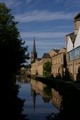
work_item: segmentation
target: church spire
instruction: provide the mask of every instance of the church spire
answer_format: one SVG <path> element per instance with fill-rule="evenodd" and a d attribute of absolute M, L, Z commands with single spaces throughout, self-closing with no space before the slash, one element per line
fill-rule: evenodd
<path fill-rule="evenodd" d="M 36 46 L 35 42 L 35 38 L 34 36 L 33 45 L 33 51 L 31 53 L 31 63 L 34 62 L 37 57 Z"/>
<path fill-rule="evenodd" d="M 36 46 L 35 42 L 35 38 L 34 36 L 33 46 L 33 50 L 34 54 L 36 51 Z"/>

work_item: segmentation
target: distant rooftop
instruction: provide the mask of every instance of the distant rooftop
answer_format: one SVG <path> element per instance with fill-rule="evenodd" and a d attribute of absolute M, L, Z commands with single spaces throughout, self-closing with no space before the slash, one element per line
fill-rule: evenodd
<path fill-rule="evenodd" d="M 36 60 L 40 61 L 42 59 L 40 58 L 36 58 Z"/>
<path fill-rule="evenodd" d="M 58 53 L 59 51 L 59 49 L 52 49 Z"/>
<path fill-rule="evenodd" d="M 42 57 L 43 58 L 50 58 L 52 57 L 48 54 L 50 53 L 44 53 Z"/>

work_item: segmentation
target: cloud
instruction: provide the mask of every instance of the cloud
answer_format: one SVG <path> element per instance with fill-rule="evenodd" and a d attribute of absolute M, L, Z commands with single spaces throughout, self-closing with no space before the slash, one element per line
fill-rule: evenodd
<path fill-rule="evenodd" d="M 58 39 L 59 40 L 51 39 L 53 40 L 47 39 L 49 40 L 39 39 L 41 40 L 36 39 L 36 50 L 38 54 L 38 57 L 42 57 L 42 55 L 46 52 L 48 52 L 53 49 L 62 49 L 60 48 L 65 47 L 65 39 L 60 39 L 62 40 Z M 25 41 L 25 45 L 29 47 L 28 48 L 29 53 L 31 53 L 33 49 L 33 40 L 34 39 L 30 40 L 29 39 Z"/>
<path fill-rule="evenodd" d="M 55 0 L 55 4 L 57 4 L 63 2 L 63 0 Z"/>
<path fill-rule="evenodd" d="M 66 1 L 64 1 L 64 9 L 65 7 L 67 11 L 74 11 L 78 12 L 78 9 L 80 12 L 80 1 L 78 0 L 70 0 L 72 1 L 68 0 Z"/>
<path fill-rule="evenodd" d="M 50 50 L 56 47 L 59 49 L 59 48 L 63 46 L 64 48 L 65 46 L 65 39 L 64 42 L 60 40 L 61 41 L 57 41 L 51 40 L 53 41 L 48 41 L 48 42 L 45 40 L 41 41 L 40 39 L 40 41 L 36 41 L 36 47 L 38 50 L 43 49 L 47 50 L 47 52 L 49 48 Z M 33 45 L 33 41 L 26 41 L 25 44 L 26 45 L 30 47 L 31 47 L 32 50 Z"/>
<path fill-rule="evenodd" d="M 41 46 L 45 45 L 46 42 L 46 45 L 52 45 L 52 43 L 55 45 L 62 45 L 63 44 L 64 46 L 65 40 L 64 42 L 60 40 L 56 41 L 58 40 L 54 41 L 56 40 L 39 40 L 37 41 L 36 39 L 36 45 L 40 45 L 38 46 L 42 45 Z M 29 45 L 33 45 L 33 40 L 29 41 L 26 40 L 25 43 Z"/>
<path fill-rule="evenodd" d="M 17 7 L 16 8 L 20 6 L 22 2 L 15 2 L 14 4 L 13 2 L 13 7 Z"/>
<path fill-rule="evenodd" d="M 39 32 L 41 33 L 35 32 L 21 32 L 21 37 L 24 38 L 33 38 L 35 36 L 37 38 L 61 38 L 66 37 L 64 36 L 68 33 L 66 32 Z"/>
<path fill-rule="evenodd" d="M 20 5 L 21 5 L 22 2 L 20 0 L 19 2 L 15 0 L 0 0 L 0 2 L 4 2 L 7 6 L 11 8 L 15 8 L 16 6 L 16 8 Z"/>
<path fill-rule="evenodd" d="M 27 4 L 33 1 L 31 0 L 26 0 L 26 2 Z"/>
<path fill-rule="evenodd" d="M 8 0 L 0 0 L 0 2 L 3 2 L 4 3 L 9 7 L 15 2 L 11 0 L 6 1 Z"/>
<path fill-rule="evenodd" d="M 27 12 L 23 14 L 17 15 L 15 15 L 15 19 L 21 22 L 34 22 L 32 21 L 41 22 L 55 20 L 59 20 L 64 19 L 68 20 L 73 18 L 74 14 L 75 13 L 67 13 L 67 14 L 63 12 L 53 12 L 46 10 L 41 10 L 37 11 L 39 10 L 35 10 L 33 11 Z"/>

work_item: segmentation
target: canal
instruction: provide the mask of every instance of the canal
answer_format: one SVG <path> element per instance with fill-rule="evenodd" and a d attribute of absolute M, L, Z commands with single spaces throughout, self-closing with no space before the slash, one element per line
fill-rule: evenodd
<path fill-rule="evenodd" d="M 25 83 L 25 81 L 19 82 L 18 80 L 18 84 L 20 85 L 19 93 L 18 95 L 20 98 L 25 100 L 23 110 L 24 108 L 23 113 L 27 114 L 29 119 L 32 120 L 47 120 L 47 116 L 52 115 L 50 114 L 55 113 L 51 116 L 54 117 L 54 114 L 59 113 L 60 104 L 61 100 L 61 96 L 59 95 L 58 91 L 55 91 L 55 89 L 49 87 L 45 84 L 44 84 L 39 81 L 38 81 L 31 79 L 32 80 L 28 79 L 27 79 Z M 54 93 L 54 97 L 53 95 Z"/>
<path fill-rule="evenodd" d="M 68 83 L 64 84 L 64 82 L 59 82 L 61 83 L 58 87 L 58 84 L 52 85 L 51 86 L 41 82 L 37 80 L 32 79 L 28 78 L 17 82 L 17 85 L 18 83 L 20 87 L 18 96 L 22 99 L 24 99 L 25 100 L 23 109 L 23 113 L 26 114 L 29 119 L 30 120 L 66 120 L 74 118 L 76 120 L 76 119 L 80 119 L 80 110 L 79 112 L 80 106 L 80 90 L 75 87 L 71 84 Z M 58 81 L 57 83 L 59 83 Z"/>

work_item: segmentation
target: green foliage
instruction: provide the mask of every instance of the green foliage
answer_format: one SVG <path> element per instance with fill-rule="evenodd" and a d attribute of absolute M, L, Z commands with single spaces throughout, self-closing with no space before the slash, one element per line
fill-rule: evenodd
<path fill-rule="evenodd" d="M 15 21 L 14 20 L 14 16 L 10 13 L 11 9 L 8 9 L 4 3 L 0 3 L 0 67 L 2 64 L 2 68 L 0 69 L 2 69 L 4 65 L 6 71 L 7 69 L 9 73 L 10 72 L 11 74 L 11 72 L 16 73 L 19 68 L 20 70 L 21 64 L 25 63 L 27 58 L 29 58 L 28 53 L 26 53 L 28 49 L 28 46 L 24 47 L 25 42 L 23 41 L 22 40 L 22 39 L 19 32 L 18 28 L 15 26 L 19 23 Z"/>
<path fill-rule="evenodd" d="M 43 68 L 43 75 L 47 77 L 48 77 L 52 74 L 51 73 L 52 62 L 47 61 L 47 62 L 44 63 Z"/>
<path fill-rule="evenodd" d="M 45 94 L 45 95 L 52 96 L 51 89 L 51 87 L 47 86 L 46 87 L 45 86 L 43 90 Z"/>
<path fill-rule="evenodd" d="M 28 55 L 28 53 L 26 54 L 28 47 L 24 47 L 25 42 L 23 42 L 21 38 L 17 27 L 15 26 L 19 23 L 14 21 L 14 17 L 10 12 L 11 10 L 7 8 L 5 4 L 4 3 L 0 3 L 0 75 L 1 79 L 0 84 L 0 96 L 1 100 L 0 104 L 1 108 L 1 119 L 16 120 L 28 120 L 24 114 L 22 114 L 23 107 L 24 101 L 22 100 L 17 96 L 19 91 L 19 87 L 20 86 L 16 85 L 16 81 L 15 76 L 17 72 L 21 67 L 24 62 L 26 62 L 26 59 L 29 58 Z M 5 103 L 5 99 L 6 97 L 6 101 Z"/>
<path fill-rule="evenodd" d="M 51 73 L 52 72 L 47 71 L 49 72 L 45 71 L 44 70 L 43 75 L 46 77 L 50 77 Z"/>
<path fill-rule="evenodd" d="M 35 60 L 33 60 L 32 59 L 31 64 L 35 62 Z"/>
<path fill-rule="evenodd" d="M 47 62 L 44 63 L 43 68 L 45 71 L 50 71 L 51 70 L 52 62 L 47 61 Z"/>

